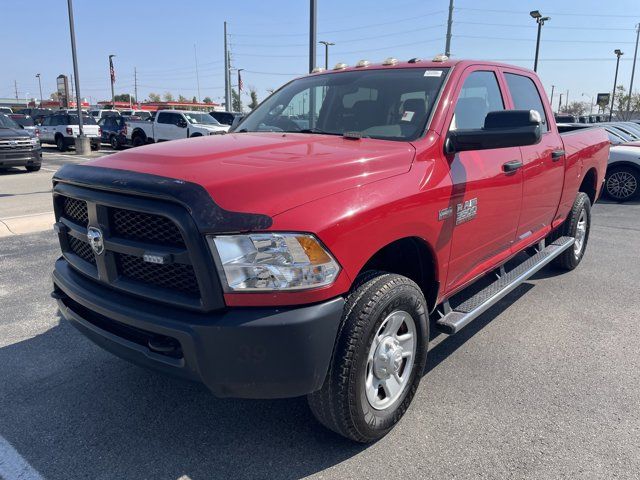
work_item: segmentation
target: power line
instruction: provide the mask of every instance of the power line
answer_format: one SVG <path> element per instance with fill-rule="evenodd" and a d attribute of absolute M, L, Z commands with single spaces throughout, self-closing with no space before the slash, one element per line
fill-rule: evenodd
<path fill-rule="evenodd" d="M 545 23 L 545 29 L 572 30 L 586 30 L 590 31 L 594 30 L 609 31 L 636 31 L 632 28 L 624 28 L 590 27 L 566 26 L 547 26 Z M 514 24 L 496 23 L 461 21 L 454 21 L 455 24 L 475 25 L 488 26 L 495 26 L 506 27 L 534 29 L 538 27 L 534 25 Z"/>
<path fill-rule="evenodd" d="M 605 14 L 580 14 L 573 12 L 568 13 L 552 12 L 544 12 L 547 14 L 553 16 L 591 17 L 601 17 L 620 18 L 639 17 L 640 13 L 630 13 L 625 15 Z M 480 12 L 503 13 L 521 14 L 525 15 L 529 12 L 517 10 L 511 10 L 485 9 L 465 7 L 456 7 L 456 10 L 476 11 Z"/>
<path fill-rule="evenodd" d="M 545 38 L 545 43 L 577 43 L 581 44 L 585 43 L 594 44 L 601 44 L 605 45 L 611 43 L 618 45 L 621 44 L 635 44 L 635 42 L 608 40 L 604 41 L 600 40 L 584 40 L 580 39 L 574 40 L 567 40 L 551 39 Z M 457 34 L 453 37 L 461 38 L 482 39 L 508 41 L 530 41 L 534 42 L 536 38 L 501 37 L 466 35 L 459 35 Z"/>

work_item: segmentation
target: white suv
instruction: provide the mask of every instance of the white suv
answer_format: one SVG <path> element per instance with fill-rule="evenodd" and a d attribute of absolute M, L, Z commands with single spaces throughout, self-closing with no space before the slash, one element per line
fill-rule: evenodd
<path fill-rule="evenodd" d="M 74 145 L 75 139 L 79 134 L 78 116 L 66 113 L 57 113 L 44 118 L 41 125 L 38 127 L 39 137 L 42 144 L 55 144 L 59 151 L 64 151 L 70 146 Z M 101 130 L 92 117 L 83 115 L 83 129 L 84 133 L 90 140 L 92 150 L 99 150 L 101 138 Z"/>

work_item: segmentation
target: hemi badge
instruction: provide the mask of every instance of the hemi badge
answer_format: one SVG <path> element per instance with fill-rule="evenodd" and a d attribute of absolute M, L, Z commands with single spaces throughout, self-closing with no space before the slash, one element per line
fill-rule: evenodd
<path fill-rule="evenodd" d="M 148 263 L 157 264 L 168 264 L 172 262 L 172 258 L 171 254 L 144 253 L 143 260 Z"/>
<path fill-rule="evenodd" d="M 450 206 L 448 207 L 440 210 L 438 214 L 438 220 L 441 221 L 445 219 L 450 217 L 452 214 L 453 208 Z"/>

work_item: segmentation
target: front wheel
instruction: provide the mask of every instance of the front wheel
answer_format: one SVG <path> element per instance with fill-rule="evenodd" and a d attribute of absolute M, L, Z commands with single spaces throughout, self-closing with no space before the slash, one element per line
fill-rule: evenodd
<path fill-rule="evenodd" d="M 369 272 L 347 298 L 342 322 L 330 368 L 322 388 L 308 396 L 309 405 L 316 418 L 328 428 L 352 440 L 363 443 L 375 441 L 387 434 L 402 417 L 409 406 L 417 389 L 423 373 L 427 355 L 428 329 L 428 316 L 426 303 L 422 291 L 414 282 L 403 276 L 378 272 Z"/>
<path fill-rule="evenodd" d="M 40 170 L 41 169 L 41 165 L 28 165 L 24 168 L 26 168 L 27 172 L 35 172 Z"/>
<path fill-rule="evenodd" d="M 113 150 L 117 150 L 120 149 L 120 143 L 115 135 L 112 135 L 110 138 L 110 144 Z"/>
<path fill-rule="evenodd" d="M 640 170 L 624 165 L 611 167 L 607 173 L 605 183 L 605 191 L 608 197 L 615 201 L 622 202 L 628 201 L 637 197 L 640 193 Z"/>
<path fill-rule="evenodd" d="M 56 146 L 59 151 L 62 152 L 66 151 L 67 148 L 63 137 L 62 136 L 58 136 L 56 140 Z"/>
<path fill-rule="evenodd" d="M 133 137 L 132 141 L 132 145 L 135 147 L 143 146 L 146 143 L 144 137 L 143 139 L 142 135 L 137 135 Z"/>
<path fill-rule="evenodd" d="M 558 267 L 564 270 L 573 270 L 578 266 L 584 256 L 586 249 L 589 237 L 591 222 L 591 203 L 587 194 L 580 192 L 577 196 L 571 211 L 561 228 L 562 235 L 574 237 L 575 241 L 573 247 L 566 250 L 554 260 L 554 264 Z"/>

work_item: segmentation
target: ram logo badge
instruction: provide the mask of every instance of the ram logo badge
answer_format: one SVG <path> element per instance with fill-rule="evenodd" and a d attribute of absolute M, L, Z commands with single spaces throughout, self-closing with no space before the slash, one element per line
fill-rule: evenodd
<path fill-rule="evenodd" d="M 452 215 L 453 209 L 451 206 L 448 207 L 440 210 L 438 214 L 438 220 L 441 221 L 445 219 L 450 217 Z"/>
<path fill-rule="evenodd" d="M 473 198 L 457 205 L 456 221 L 456 225 L 458 225 L 469 221 L 475 218 L 477 214 L 477 198 Z"/>

